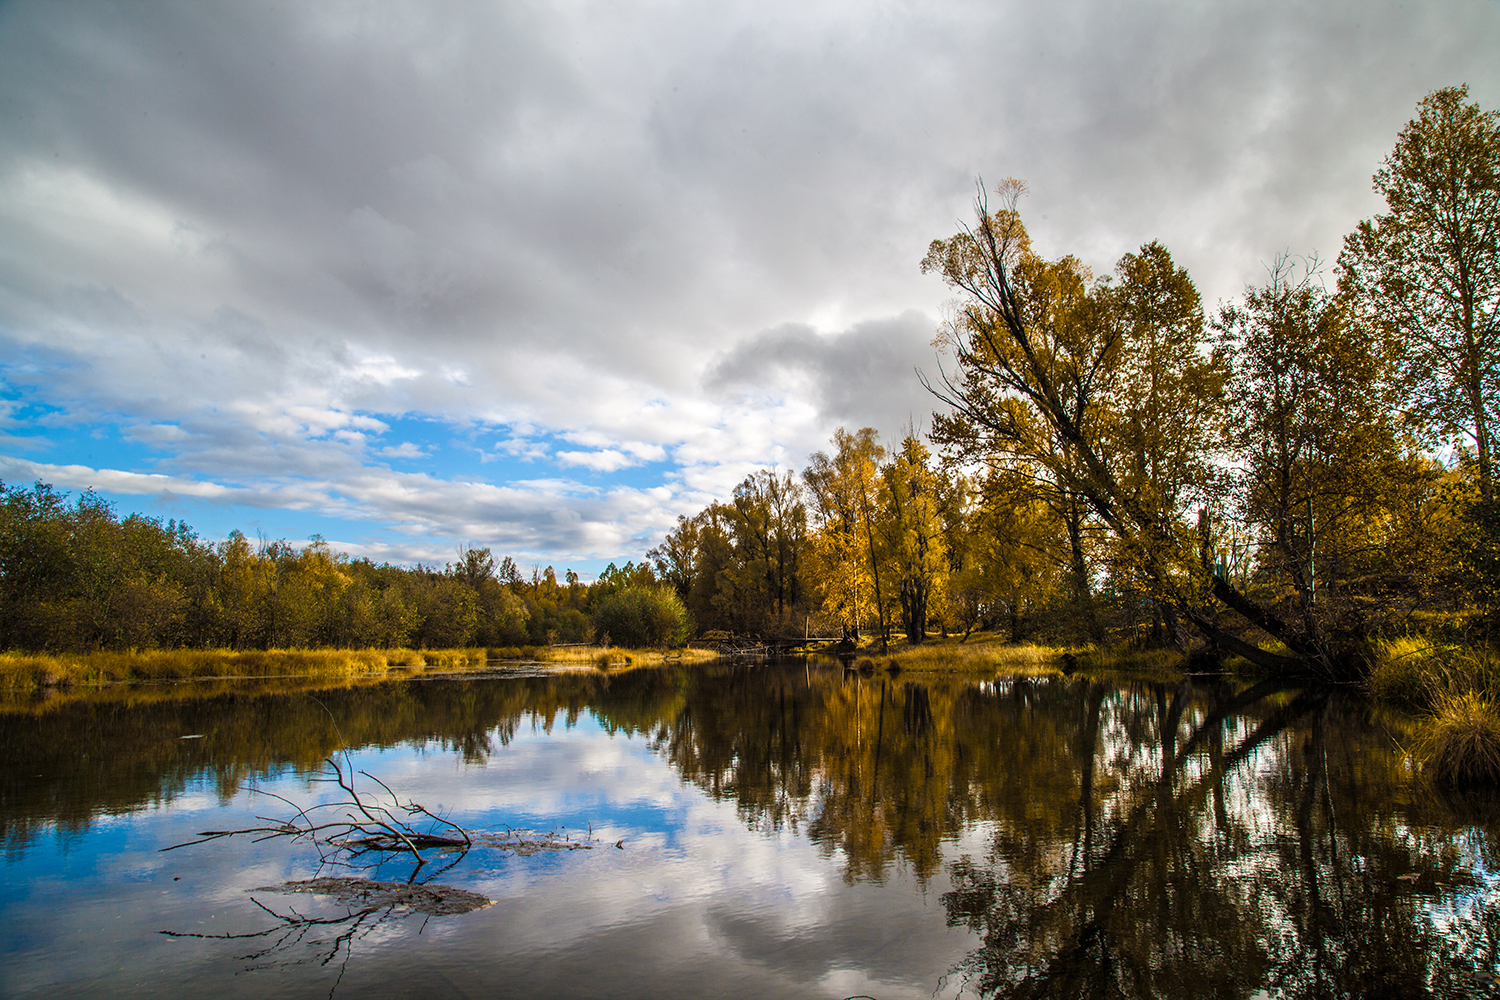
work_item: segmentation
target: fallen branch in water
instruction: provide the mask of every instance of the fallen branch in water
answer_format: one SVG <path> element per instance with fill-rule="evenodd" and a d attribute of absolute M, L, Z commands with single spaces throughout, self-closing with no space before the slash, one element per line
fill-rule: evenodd
<path fill-rule="evenodd" d="M 402 800 L 385 782 L 363 770 L 356 771 L 347 759 L 342 766 L 335 756 L 326 759 L 332 775 L 314 780 L 337 784 L 349 798 L 304 808 L 284 796 L 261 789 L 250 790 L 287 804 L 294 812 L 289 818 L 255 817 L 268 825 L 235 829 L 200 831 L 195 839 L 160 849 L 164 852 L 226 838 L 249 836 L 256 842 L 286 837 L 294 841 L 306 839 L 317 849 L 322 863 L 347 867 L 374 867 L 391 854 L 410 856 L 418 865 L 412 876 L 431 860 L 423 851 L 457 856 L 441 867 L 445 871 L 476 846 L 510 850 L 524 856 L 543 851 L 593 849 L 593 842 L 572 840 L 565 835 L 507 828 L 506 833 L 473 833 L 436 814 L 413 800 Z M 355 789 L 355 775 L 361 775 L 378 785 L 388 799 Z M 327 820 L 313 815 L 328 810 L 343 810 L 343 817 Z M 366 855 L 379 856 L 373 865 L 355 864 Z"/>
<path fill-rule="evenodd" d="M 167 851 L 228 837 L 251 836 L 256 842 L 278 838 L 307 839 L 316 847 L 324 863 L 351 866 L 352 860 L 369 853 L 408 852 L 420 867 L 428 862 L 423 850 L 466 853 L 475 843 L 467 831 L 411 800 L 402 801 L 384 782 L 365 771 L 356 772 L 383 788 L 391 803 L 390 807 L 355 788 L 355 768 L 346 762 L 348 771 L 333 756 L 326 759 L 333 776 L 314 780 L 336 783 L 349 798 L 304 808 L 278 794 L 260 789 L 251 790 L 286 803 L 296 813 L 291 818 L 255 817 L 270 825 L 227 830 L 200 831 L 196 839 L 161 849 Z M 320 822 L 311 814 L 324 810 L 344 810 L 343 818 Z M 408 819 L 427 819 L 426 829 L 420 830 L 397 816 L 403 812 Z"/>

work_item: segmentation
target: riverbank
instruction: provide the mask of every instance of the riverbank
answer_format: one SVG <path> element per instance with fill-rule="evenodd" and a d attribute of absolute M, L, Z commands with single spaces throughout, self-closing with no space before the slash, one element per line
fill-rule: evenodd
<path fill-rule="evenodd" d="M 1500 787 L 1500 656 L 1487 646 L 1446 642 L 1421 635 L 1372 641 L 1370 671 L 1362 687 L 1373 703 L 1393 716 L 1414 767 L 1438 784 L 1453 787 Z M 917 646 L 898 638 L 882 653 L 874 642 L 840 658 L 861 669 L 936 674 L 1079 674 L 1101 679 L 1135 678 L 1168 683 L 1187 675 L 1188 658 L 1176 650 L 1012 645 L 998 636 L 982 635 L 968 637 L 932 638 Z M 1245 661 L 1234 658 L 1224 664 L 1225 673 L 1254 680 L 1258 673 Z M 813 655 L 834 656 L 832 646 L 807 651 Z"/>
<path fill-rule="evenodd" d="M 1141 650 L 1118 648 L 1070 647 L 1013 643 L 997 634 L 977 633 L 965 639 L 958 636 L 930 637 L 921 644 L 908 644 L 904 638 L 894 639 L 883 653 L 875 641 L 860 647 L 853 653 L 854 662 L 884 669 L 895 668 L 918 673 L 1016 673 L 1033 674 L 1086 672 L 1120 674 L 1163 679 L 1181 676 L 1186 667 L 1186 657 L 1174 650 Z M 805 650 L 810 655 L 832 657 L 836 655 L 831 643 Z"/>
<path fill-rule="evenodd" d="M 393 674 L 410 675 L 427 671 L 477 669 L 496 664 L 532 663 L 582 668 L 675 661 L 698 662 L 716 658 L 717 652 L 703 649 L 647 650 L 575 646 L 528 646 L 430 650 L 393 649 L 218 650 L 151 650 L 124 652 L 94 651 L 78 654 L 0 653 L 0 691 L 27 693 L 43 689 L 101 685 L 133 681 L 266 679 L 271 678 L 335 678 Z"/>

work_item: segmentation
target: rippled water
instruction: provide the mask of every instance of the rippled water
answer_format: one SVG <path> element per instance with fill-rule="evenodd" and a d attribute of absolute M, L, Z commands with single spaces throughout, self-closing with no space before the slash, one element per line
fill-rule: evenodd
<path fill-rule="evenodd" d="M 288 694 L 144 688 L 0 713 L 0 826 L 6 849 L 0 989 L 5 995 L 766 997 L 1095 996 L 1489 996 L 1500 941 L 1495 826 L 1487 804 L 1440 799 L 1412 778 L 1390 732 L 1356 697 L 1225 683 L 1118 684 L 1075 678 L 973 680 L 846 671 L 802 664 L 639 669 L 625 673 L 411 680 Z M 329 900 L 254 890 L 329 872 L 307 845 L 228 839 L 162 853 L 201 830 L 244 827 L 291 811 L 264 791 L 304 804 L 341 797 L 317 779 L 340 748 L 360 768 L 468 829 L 545 831 L 591 848 L 527 855 L 480 847 L 435 879 L 488 896 L 496 905 L 460 916 L 354 912 Z M 395 860 L 366 874 L 391 881 L 411 877 L 411 864 Z"/>

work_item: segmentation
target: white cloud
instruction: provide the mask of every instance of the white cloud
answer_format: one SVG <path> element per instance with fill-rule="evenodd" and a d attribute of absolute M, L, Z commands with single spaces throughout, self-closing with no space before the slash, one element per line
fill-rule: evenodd
<path fill-rule="evenodd" d="M 156 481 L 275 504 L 421 532 L 444 533 L 627 556 L 680 510 L 724 494 L 757 465 L 798 469 L 839 423 L 897 433 L 933 409 L 911 370 L 934 363 L 927 341 L 948 291 L 916 267 L 930 238 L 951 234 L 967 214 L 975 175 L 1028 177 L 1034 193 L 1022 206 L 1042 253 L 1075 252 L 1101 272 L 1144 241 L 1160 238 L 1194 274 L 1208 303 L 1237 293 L 1279 250 L 1336 252 L 1343 232 L 1376 209 L 1368 180 L 1424 92 L 1466 79 L 1484 107 L 1500 107 L 1499 23 L 1493 1 L 1173 4 L 815 5 L 748 3 L 661 6 L 648 18 L 632 7 L 386 4 L 350 18 L 341 8 L 50 4 L 32 0 L 0 6 L 0 360 L 1 454 L 45 454 L 57 469 L 113 467 L 119 492 L 146 497 Z M 518 465 L 588 470 L 603 492 L 518 486 Z M 420 488 L 455 506 L 446 515 L 405 499 L 412 483 L 382 466 L 395 458 L 432 463 Z M 97 430 L 137 449 L 102 458 L 67 436 Z M 554 511 L 571 510 L 585 527 L 556 528 Z M 432 432 L 407 441 L 403 417 Z M 639 508 L 610 491 L 628 481 Z M 531 498 L 501 504 L 485 488 Z"/>
<path fill-rule="evenodd" d="M 217 500 L 226 499 L 232 491 L 215 483 L 157 474 L 146 474 L 108 469 L 95 469 L 79 465 L 60 465 L 30 461 L 7 456 L 0 456 L 0 479 L 31 481 L 39 479 L 63 488 L 94 489 L 133 495 L 153 495 L 166 493 Z"/>
<path fill-rule="evenodd" d="M 600 472 L 612 472 L 639 464 L 638 460 L 617 450 L 609 449 L 595 452 L 567 451 L 557 451 L 555 457 L 562 465 L 583 467 Z"/>
<path fill-rule="evenodd" d="M 383 456 L 389 458 L 413 460 L 427 456 L 427 451 L 411 442 L 407 441 L 395 446 L 390 446 L 380 449 L 378 453 Z"/>

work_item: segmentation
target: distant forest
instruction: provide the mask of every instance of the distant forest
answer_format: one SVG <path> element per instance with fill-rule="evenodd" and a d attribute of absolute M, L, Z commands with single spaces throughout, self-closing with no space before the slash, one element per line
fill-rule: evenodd
<path fill-rule="evenodd" d="M 1373 181 L 1389 209 L 1349 233 L 1335 264 L 1281 256 L 1243 297 L 1208 314 L 1189 275 L 1154 241 L 1096 276 L 1075 257 L 1037 255 L 1019 213 L 1020 181 L 1002 183 L 994 210 L 981 190 L 972 225 L 931 245 L 921 267 L 944 278 L 958 297 L 938 335 L 951 362 L 927 384 L 946 407 L 924 439 L 913 433 L 887 447 L 873 429 L 840 430 L 801 474 L 763 469 L 675 529 L 639 563 L 611 566 L 591 585 L 469 548 L 444 568 L 377 565 L 313 544 L 205 542 L 180 523 L 115 512 L 91 492 L 71 501 L 45 484 L 0 489 L 0 646 L 19 649 L 350 646 L 446 647 L 597 640 L 657 645 L 712 631 L 922 642 L 929 635 L 997 631 L 1012 640 L 1154 644 L 1241 657 L 1263 668 L 1350 677 L 1366 669 L 1371 639 L 1398 634 L 1487 632 L 1500 596 L 1500 505 L 1493 466 L 1500 405 L 1500 116 L 1480 109 L 1461 86 L 1428 94 Z"/>

